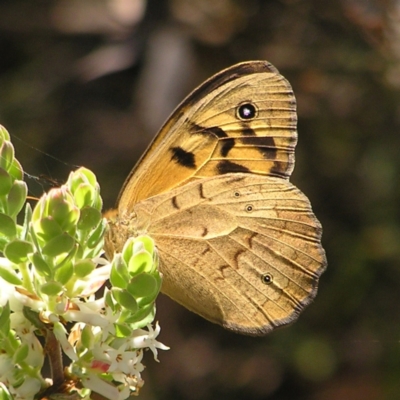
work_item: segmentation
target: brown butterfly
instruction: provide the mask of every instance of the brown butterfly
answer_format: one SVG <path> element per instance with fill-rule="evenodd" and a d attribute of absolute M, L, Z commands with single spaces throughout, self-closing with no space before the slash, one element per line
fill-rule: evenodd
<path fill-rule="evenodd" d="M 251 61 L 235 65 L 216 74 L 192 92 L 172 114 L 128 177 L 119 196 L 116 216 L 111 221 L 106 244 L 107 252 L 120 251 L 128 237 L 146 234 L 153 238 L 158 249 L 163 280 L 162 291 L 190 310 L 235 332 L 252 335 L 263 335 L 277 327 L 294 321 L 303 308 L 315 298 L 319 278 L 326 266 L 325 254 L 321 244 L 321 226 L 313 213 L 308 198 L 288 180 L 294 166 L 294 150 L 297 140 L 297 119 L 295 98 L 290 85 L 271 64 L 265 61 Z"/>

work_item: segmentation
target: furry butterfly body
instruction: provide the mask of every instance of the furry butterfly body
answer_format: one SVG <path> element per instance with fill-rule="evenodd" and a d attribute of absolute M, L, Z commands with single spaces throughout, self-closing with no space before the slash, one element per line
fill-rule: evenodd
<path fill-rule="evenodd" d="M 297 140 L 295 99 L 289 84 L 270 63 L 262 61 L 252 61 L 235 65 L 215 75 L 189 95 L 170 117 L 125 182 L 118 201 L 116 218 L 111 221 L 106 244 L 108 254 L 120 250 L 128 237 L 147 233 L 154 239 L 160 255 L 160 269 L 163 275 L 162 291 L 189 309 L 216 323 L 236 332 L 253 335 L 262 335 L 279 326 L 295 320 L 300 311 L 315 297 L 319 278 L 326 265 L 325 255 L 321 243 L 321 226 L 312 211 L 308 199 L 288 181 L 294 165 L 294 149 Z"/>

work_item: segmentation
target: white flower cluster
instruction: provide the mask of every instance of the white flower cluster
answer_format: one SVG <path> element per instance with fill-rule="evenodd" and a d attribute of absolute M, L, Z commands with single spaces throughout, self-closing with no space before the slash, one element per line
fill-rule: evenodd
<path fill-rule="evenodd" d="M 47 311 L 45 302 L 32 300 L 27 294 L 17 290 L 14 286 L 0 278 L 0 308 L 10 304 L 9 335 L 13 337 L 14 344 L 17 350 L 9 354 L 5 353 L 0 355 L 0 380 L 15 400 L 31 400 L 39 391 L 52 382 L 45 381 L 41 375 L 44 359 L 43 349 L 36 335 L 38 328 L 29 321 L 24 314 L 24 306 L 39 313 L 41 321 L 52 327 L 52 331 L 67 356 L 72 360 L 68 368 L 69 376 L 80 380 L 83 386 L 100 394 L 109 399 L 124 399 L 137 392 L 143 385 L 141 374 L 144 368 L 142 363 L 143 349 L 149 348 L 157 361 L 158 349 L 165 350 L 169 348 L 156 340 L 160 332 L 160 328 L 157 322 L 154 330 L 150 323 L 146 329 L 136 329 L 127 337 L 117 337 L 115 325 L 121 316 L 121 311 L 114 312 L 104 302 L 105 297 L 95 300 L 93 294 L 84 301 L 79 298 L 69 299 L 66 311 L 58 315 Z M 103 272 L 110 269 L 111 265 L 107 264 L 95 270 Z M 65 326 L 65 322 L 76 322 L 68 332 Z M 94 276 L 97 280 L 98 273 Z"/>
<path fill-rule="evenodd" d="M 155 301 L 161 286 L 161 277 L 158 271 L 158 256 L 152 239 L 146 236 L 129 239 L 120 254 L 116 254 L 111 263 L 102 258 L 104 235 L 107 224 L 101 213 L 102 203 L 99 186 L 93 173 L 83 167 L 71 174 L 66 184 L 42 196 L 33 209 L 26 205 L 23 225 L 18 224 L 17 217 L 26 202 L 27 189 L 21 166 L 15 158 L 8 132 L 0 125 L 0 400 L 29 400 L 45 397 L 50 393 L 67 397 L 75 392 L 82 399 L 89 399 L 92 390 L 109 399 L 124 399 L 137 392 L 144 383 L 141 377 L 143 349 L 149 348 L 157 361 L 157 349 L 169 349 L 156 340 L 160 330 L 158 324 L 152 327 L 155 315 Z M 43 376 L 44 357 L 48 358 L 52 375 L 48 377 Z M 62 351 L 72 361 L 64 369 Z"/>

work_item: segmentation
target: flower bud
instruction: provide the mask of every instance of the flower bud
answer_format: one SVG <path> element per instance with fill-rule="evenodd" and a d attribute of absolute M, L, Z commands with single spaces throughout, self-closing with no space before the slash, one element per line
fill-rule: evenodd
<path fill-rule="evenodd" d="M 59 226 L 63 232 L 69 232 L 70 230 L 74 231 L 80 215 L 80 211 L 76 206 L 72 197 L 67 191 L 65 187 L 53 189 L 47 194 L 43 196 L 39 201 L 33 211 L 32 220 L 35 226 L 41 219 L 46 218 L 54 220 Z"/>
<path fill-rule="evenodd" d="M 68 179 L 67 184 L 68 187 L 75 199 L 77 206 L 81 208 L 88 206 L 92 207 L 100 211 L 102 207 L 102 201 L 100 195 L 100 189 L 95 176 L 91 171 L 83 167 L 71 173 Z"/>

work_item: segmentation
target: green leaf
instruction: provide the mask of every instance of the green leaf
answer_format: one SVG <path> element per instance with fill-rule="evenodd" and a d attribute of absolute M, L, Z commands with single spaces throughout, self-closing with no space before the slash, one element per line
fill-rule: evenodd
<path fill-rule="evenodd" d="M 132 328 L 126 325 L 116 323 L 115 326 L 116 332 L 116 336 L 119 337 L 129 337 L 132 333 Z"/>
<path fill-rule="evenodd" d="M 27 186 L 25 182 L 16 180 L 13 184 L 7 196 L 8 214 L 13 217 L 16 217 L 21 210 L 26 201 L 27 191 Z"/>
<path fill-rule="evenodd" d="M 137 300 L 139 307 L 143 307 L 148 305 L 154 303 L 161 289 L 162 282 L 162 278 L 158 272 L 157 272 L 153 275 L 152 275 L 155 281 L 156 286 L 154 291 L 151 294 L 149 291 L 149 294 L 140 298 L 137 298 Z"/>
<path fill-rule="evenodd" d="M 105 296 L 105 304 L 113 311 L 115 311 L 115 303 L 113 299 L 113 297 L 110 291 L 107 291 L 107 294 Z"/>
<path fill-rule="evenodd" d="M 83 175 L 88 182 L 94 187 L 95 187 L 98 185 L 96 177 L 94 173 L 88 169 L 83 167 L 82 167 L 78 169 L 77 172 Z"/>
<path fill-rule="evenodd" d="M 79 245 L 76 243 L 72 250 L 67 254 L 63 254 L 62 257 L 58 257 L 56 261 L 55 268 L 55 269 L 60 268 L 66 264 L 71 262 L 76 255 L 78 251 Z"/>
<path fill-rule="evenodd" d="M 29 203 L 26 203 L 24 216 L 23 229 L 21 233 L 21 238 L 25 240 L 28 238 L 29 231 L 30 227 L 30 222 L 32 218 L 32 209 Z"/>
<path fill-rule="evenodd" d="M 14 285 L 22 285 L 22 280 L 21 280 L 13 269 L 4 267 L 5 266 L 0 266 L 0 277 L 4 279 L 7 282 Z"/>
<path fill-rule="evenodd" d="M 0 196 L 7 195 L 9 192 L 12 186 L 13 180 L 12 182 L 12 178 L 10 175 L 5 169 L 0 167 Z"/>
<path fill-rule="evenodd" d="M 40 289 L 42 293 L 47 295 L 50 296 L 56 296 L 61 294 L 63 290 L 63 288 L 61 284 L 57 282 L 51 281 L 52 282 L 47 282 L 42 285 L 41 285 Z"/>
<path fill-rule="evenodd" d="M 47 241 L 63 233 L 62 232 L 61 228 L 57 222 L 52 218 L 54 217 L 44 217 L 35 221 L 33 225 L 33 228 L 38 238 Z"/>
<path fill-rule="evenodd" d="M 55 275 L 55 280 L 65 286 L 72 277 L 74 272 L 74 268 L 72 264 L 73 263 L 67 262 L 61 267 L 56 270 Z"/>
<path fill-rule="evenodd" d="M 5 141 L 10 141 L 10 136 L 7 130 L 4 126 L 0 125 L 0 144 L 1 144 Z"/>
<path fill-rule="evenodd" d="M 75 275 L 79 278 L 84 278 L 88 275 L 94 270 L 96 266 L 92 260 L 88 259 L 83 259 L 85 260 L 80 260 L 75 263 L 74 267 L 74 271 Z"/>
<path fill-rule="evenodd" d="M 23 169 L 21 165 L 18 160 L 14 158 L 14 159 L 8 170 L 9 174 L 16 180 L 23 180 Z"/>
<path fill-rule="evenodd" d="M 4 141 L 0 147 L 0 167 L 6 169 L 4 170 L 8 171 L 14 159 L 14 148 L 11 142 L 9 141 Z"/>
<path fill-rule="evenodd" d="M 83 209 L 82 207 L 80 218 L 78 224 L 78 229 L 83 230 L 88 230 L 96 228 L 97 226 L 100 222 L 102 218 L 102 215 L 100 211 L 92 207 L 84 207 Z"/>
<path fill-rule="evenodd" d="M 15 239 L 11 242 L 5 247 L 4 252 L 5 256 L 12 262 L 16 264 L 22 263 L 28 261 L 28 255 L 34 251 L 32 243 L 24 240 Z"/>
<path fill-rule="evenodd" d="M 52 270 L 46 262 L 41 256 L 39 253 L 34 253 L 31 260 L 38 273 L 43 276 L 47 278 L 51 278 L 53 276 L 53 272 Z"/>
<path fill-rule="evenodd" d="M 53 189 L 49 192 L 48 201 L 48 212 L 60 226 L 62 230 L 67 231 L 76 226 L 80 216 L 80 210 L 75 206 L 73 198 L 67 191 L 65 186 L 58 189 Z"/>
<path fill-rule="evenodd" d="M 85 326 L 82 331 L 81 338 L 82 345 L 87 349 L 91 349 L 93 347 L 94 337 L 93 333 L 90 327 L 91 326 L 86 325 Z"/>
<path fill-rule="evenodd" d="M 76 189 L 73 194 L 75 199 L 76 205 L 81 209 L 85 207 L 89 207 L 92 206 L 94 199 L 96 193 L 95 192 L 94 188 L 90 185 L 85 183 L 81 183 Z"/>
<path fill-rule="evenodd" d="M 10 393 L 8 389 L 4 384 L 0 382 L 0 400 L 14 400 L 13 396 Z"/>
<path fill-rule="evenodd" d="M 131 274 L 138 274 L 142 272 L 151 272 L 153 269 L 153 258 L 151 254 L 146 251 L 141 251 L 141 252 L 134 254 L 130 259 L 128 265 L 128 269 Z"/>
<path fill-rule="evenodd" d="M 13 376 L 13 385 L 14 389 L 17 388 L 19 388 L 25 381 L 25 375 L 21 369 L 16 369 L 16 370 Z"/>
<path fill-rule="evenodd" d="M 114 298 L 117 302 L 120 305 L 124 308 L 127 309 L 133 313 L 137 312 L 138 308 L 138 307 L 137 303 L 135 299 L 127 290 L 122 289 L 115 289 L 115 288 L 111 291 Z"/>
<path fill-rule="evenodd" d="M 0 252 L 3 252 L 5 247 L 8 243 L 9 241 L 5 237 L 0 235 Z"/>
<path fill-rule="evenodd" d="M 15 364 L 19 364 L 22 362 L 24 362 L 27 357 L 29 353 L 29 347 L 27 343 L 23 344 L 21 344 L 17 349 L 13 356 L 13 360 Z"/>
<path fill-rule="evenodd" d="M 57 236 L 52 239 L 44 246 L 42 251 L 44 255 L 46 255 L 50 257 L 54 257 L 64 253 L 68 253 L 72 251 L 75 245 L 75 239 L 66 233 Z"/>
<path fill-rule="evenodd" d="M 155 308 L 154 304 L 150 304 L 140 309 L 139 308 L 138 312 L 133 315 L 128 319 L 124 322 L 129 323 L 129 324 L 132 329 L 136 329 L 141 328 L 145 326 L 153 321 L 155 316 Z"/>
<path fill-rule="evenodd" d="M 16 224 L 12 218 L 6 214 L 0 213 L 0 233 L 8 237 L 8 238 L 12 238 L 16 236 L 17 232 L 17 229 Z"/>
<path fill-rule="evenodd" d="M 135 239 L 133 238 L 129 238 L 125 243 L 124 245 L 121 253 L 124 260 L 127 265 L 128 265 L 131 258 L 133 257 L 134 253 L 133 248 L 134 250 Z M 139 245 L 142 246 L 141 242 Z"/>
<path fill-rule="evenodd" d="M 27 306 L 23 306 L 23 307 L 22 311 L 25 318 L 29 321 L 37 328 L 42 330 L 46 329 L 46 324 L 41 320 L 39 312 L 33 310 Z"/>
<path fill-rule="evenodd" d="M 1 335 L 0 336 L 6 337 L 8 334 L 10 330 L 10 308 L 8 300 L 7 303 L 1 308 L 0 309 L 1 310 L 0 315 L 0 331 Z"/>
<path fill-rule="evenodd" d="M 142 273 L 132 278 L 127 287 L 128 292 L 135 298 L 152 296 L 158 292 L 158 287 L 156 279 L 151 275 L 147 273 Z"/>
<path fill-rule="evenodd" d="M 75 171 L 71 172 L 68 178 L 67 184 L 70 189 L 71 193 L 74 193 L 77 189 L 79 185 L 84 184 L 89 184 L 94 187 L 98 186 L 97 185 L 97 180 L 95 174 L 91 171 L 83 167 L 81 167 Z"/>
<path fill-rule="evenodd" d="M 129 273 L 127 268 L 120 254 L 117 254 L 114 258 L 111 269 L 110 276 L 110 282 L 112 286 L 119 288 L 126 288 L 127 285 L 130 279 Z"/>
<path fill-rule="evenodd" d="M 135 240 L 135 244 L 138 243 L 142 243 L 146 251 L 150 253 L 151 255 L 153 254 L 155 250 L 155 246 L 154 241 L 151 237 L 143 235 L 144 236 L 138 236 Z M 134 252 L 136 253 L 135 249 Z"/>
<path fill-rule="evenodd" d="M 101 212 L 102 206 L 102 199 L 100 195 L 100 189 L 95 176 L 92 171 L 85 168 L 80 168 L 76 171 L 71 173 L 68 179 L 67 185 L 74 197 L 77 205 L 81 208 L 85 206 L 91 206 Z"/>
<path fill-rule="evenodd" d="M 92 249 L 98 245 L 99 241 L 103 241 L 105 228 L 106 226 L 106 222 L 102 221 L 93 232 L 87 240 L 86 242 L 86 246 L 90 249 Z"/>
<path fill-rule="evenodd" d="M 152 295 L 145 297 L 138 298 L 137 300 L 139 308 L 146 307 L 151 304 L 155 305 L 154 304 L 156 299 L 159 293 L 159 290 L 158 292 L 154 292 Z"/>

